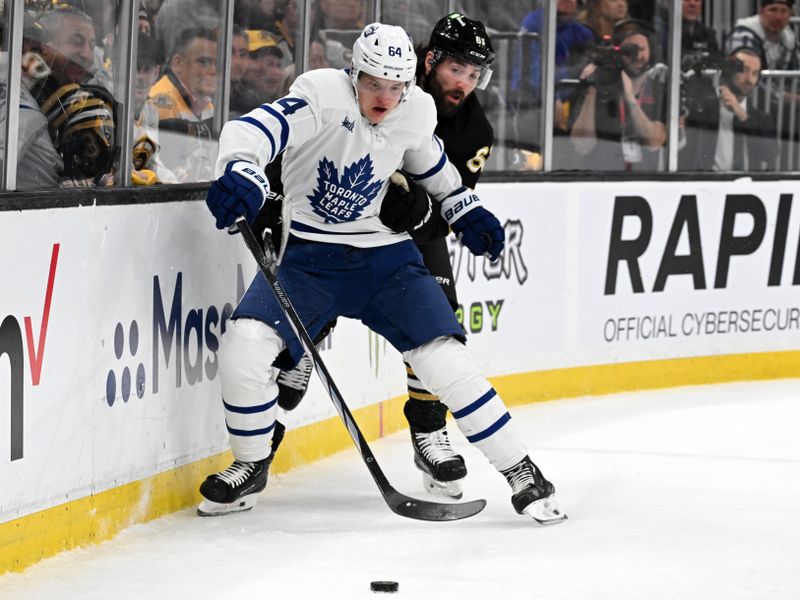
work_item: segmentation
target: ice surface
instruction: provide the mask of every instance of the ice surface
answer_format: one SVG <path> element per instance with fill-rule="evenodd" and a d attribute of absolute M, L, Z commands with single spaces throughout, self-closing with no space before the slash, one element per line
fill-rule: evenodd
<path fill-rule="evenodd" d="M 557 526 L 541 527 L 512 511 L 506 482 L 454 431 L 454 443 L 466 456 L 470 472 L 465 487 L 465 498 L 486 497 L 490 504 L 478 517 L 455 523 L 416 522 L 398 517 L 386 508 L 354 449 L 272 479 L 253 511 L 203 520 L 189 510 L 127 530 L 107 543 L 58 555 L 23 572 L 0 577 L 0 596 L 3 600 L 280 599 L 375 599 L 370 580 L 394 580 L 401 584 L 397 599 L 707 600 L 798 599 L 800 591 L 800 380 L 696 387 L 551 402 L 512 409 L 514 426 L 526 440 L 533 459 L 553 482 L 570 520 Z M 402 492 L 423 497 L 420 475 L 414 470 L 406 431 L 371 444 L 391 482 Z"/>

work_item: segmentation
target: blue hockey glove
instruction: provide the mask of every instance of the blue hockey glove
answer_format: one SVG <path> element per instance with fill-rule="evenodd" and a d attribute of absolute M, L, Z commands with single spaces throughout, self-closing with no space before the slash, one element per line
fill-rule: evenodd
<path fill-rule="evenodd" d="M 223 229 L 231 226 L 239 216 L 244 216 L 249 223 L 253 222 L 269 191 L 269 183 L 262 169 L 256 165 L 245 161 L 236 161 L 228 164 L 224 174 L 211 184 L 206 199 L 206 203 L 210 211 L 215 218 L 217 229 Z"/>
<path fill-rule="evenodd" d="M 475 255 L 484 256 L 493 262 L 498 259 L 503 250 L 505 237 L 504 230 L 497 218 L 489 211 L 479 205 L 480 200 L 475 193 L 465 188 L 460 193 L 451 195 L 442 202 L 441 212 L 443 217 L 447 220 L 458 239 Z"/>

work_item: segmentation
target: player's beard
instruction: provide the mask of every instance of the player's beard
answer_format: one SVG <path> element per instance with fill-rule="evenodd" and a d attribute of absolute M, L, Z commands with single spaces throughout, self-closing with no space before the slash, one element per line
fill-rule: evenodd
<path fill-rule="evenodd" d="M 434 71 L 432 71 L 424 78 L 425 87 L 425 91 L 431 94 L 435 102 L 437 113 L 444 116 L 452 116 L 458 112 L 466 99 L 466 95 L 461 92 L 454 90 L 445 90 L 434 76 Z M 450 94 L 460 94 L 460 100 L 456 103 L 448 101 L 445 96 Z"/>

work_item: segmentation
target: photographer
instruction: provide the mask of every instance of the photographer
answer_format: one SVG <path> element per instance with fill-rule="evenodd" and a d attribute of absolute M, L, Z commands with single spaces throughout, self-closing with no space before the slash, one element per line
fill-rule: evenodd
<path fill-rule="evenodd" d="M 582 71 L 581 78 L 586 86 L 570 135 L 573 147 L 582 158 L 580 168 L 595 170 L 622 170 L 653 171 L 659 167 L 660 151 L 666 140 L 666 67 L 662 65 L 651 66 L 651 51 L 650 30 L 643 22 L 628 20 L 619 23 L 615 28 L 611 46 L 601 45 L 595 48 L 593 59 Z"/>
<path fill-rule="evenodd" d="M 741 48 L 728 55 L 720 65 L 718 86 L 708 77 L 698 73 L 690 77 L 684 85 L 684 90 L 687 113 L 685 117 L 686 144 L 679 154 L 679 168 L 683 170 L 720 171 L 748 171 L 764 169 L 776 156 L 778 151 L 774 118 L 755 107 L 749 97 L 758 84 L 762 66 L 760 54 L 751 48 Z"/>

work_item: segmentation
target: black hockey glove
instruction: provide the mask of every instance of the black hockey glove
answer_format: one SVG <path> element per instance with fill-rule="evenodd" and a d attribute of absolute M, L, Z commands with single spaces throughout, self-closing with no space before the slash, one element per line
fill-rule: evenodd
<path fill-rule="evenodd" d="M 263 204 L 256 217 L 252 227 L 254 234 L 260 239 L 265 240 L 266 231 L 269 231 L 273 247 L 280 263 L 287 238 L 291 219 L 288 214 L 288 206 L 283 195 L 269 191 Z"/>
<path fill-rule="evenodd" d="M 396 171 L 392 176 L 380 209 L 379 217 L 382 223 L 390 229 L 398 233 L 405 232 L 409 233 L 423 225 L 431 217 L 431 201 L 424 189 L 410 181 L 402 172 Z"/>

